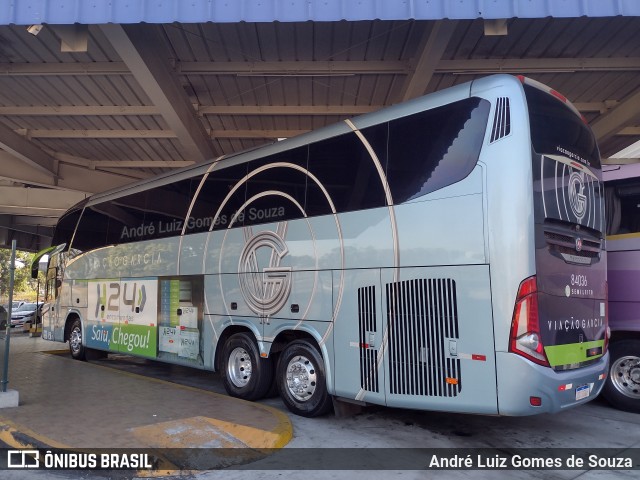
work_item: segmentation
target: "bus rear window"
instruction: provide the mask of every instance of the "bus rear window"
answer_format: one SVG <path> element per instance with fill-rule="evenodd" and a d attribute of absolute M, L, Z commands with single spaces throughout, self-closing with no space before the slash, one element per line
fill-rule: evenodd
<path fill-rule="evenodd" d="M 564 155 L 588 165 L 595 169 L 601 169 L 599 154 L 595 138 L 590 128 L 569 108 L 560 101 L 542 90 L 525 84 L 524 89 L 528 105 L 530 119 L 532 143 L 536 154 L 549 154 Z"/>

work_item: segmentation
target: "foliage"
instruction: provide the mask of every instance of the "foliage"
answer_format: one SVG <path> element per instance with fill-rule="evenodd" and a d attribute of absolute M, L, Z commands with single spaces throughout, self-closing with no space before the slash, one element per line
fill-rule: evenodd
<path fill-rule="evenodd" d="M 20 251 L 16 251 L 16 258 L 14 276 L 14 299 L 23 299 L 36 300 L 36 290 L 38 286 L 38 280 L 31 278 L 30 266 L 33 257 L 32 253 Z M 0 297 L 4 303 L 8 300 L 10 281 L 10 271 L 11 249 L 0 249 Z M 40 289 L 44 284 L 44 276 L 40 272 Z"/>

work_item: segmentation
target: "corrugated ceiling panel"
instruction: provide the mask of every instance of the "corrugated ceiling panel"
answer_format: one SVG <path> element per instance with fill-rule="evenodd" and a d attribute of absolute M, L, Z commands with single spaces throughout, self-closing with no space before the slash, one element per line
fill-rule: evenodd
<path fill-rule="evenodd" d="M 633 0 L 604 1 L 600 0 L 568 0 L 546 1 L 514 0 L 362 0 L 356 2 L 349 0 L 246 0 L 224 1 L 202 0 L 113 0 L 109 1 L 91 0 L 0 0 L 0 24 L 6 25 L 13 24 L 23 25 L 44 23 L 55 24 L 67 24 L 138 23 L 142 22 L 155 23 L 181 22 L 185 23 L 214 22 L 273 22 L 363 20 L 381 19 L 385 20 L 406 19 L 430 20 L 443 18 L 462 19 L 486 18 L 490 19 L 519 17 L 523 18 L 601 16 L 640 16 L 640 2 Z"/>

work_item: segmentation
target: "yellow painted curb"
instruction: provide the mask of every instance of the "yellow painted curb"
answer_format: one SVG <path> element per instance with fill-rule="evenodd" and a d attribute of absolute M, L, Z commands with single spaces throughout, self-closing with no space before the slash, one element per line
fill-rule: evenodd
<path fill-rule="evenodd" d="M 9 446 L 16 449 L 47 449 L 51 448 L 58 449 L 71 450 L 77 452 L 81 452 L 85 449 L 79 448 L 73 448 L 42 435 L 38 434 L 30 429 L 0 417 L 0 440 Z M 158 467 L 154 470 L 137 470 L 136 475 L 142 477 L 160 477 L 174 474 L 180 469 L 165 458 L 159 456 Z M 29 439 L 36 440 L 32 444 Z M 28 437 L 22 439 L 19 437 Z"/>
<path fill-rule="evenodd" d="M 36 433 L 25 427 L 0 417 L 0 441 L 14 448 L 19 449 L 48 448 L 56 448 L 65 449 L 70 447 L 55 441 L 49 438 Z M 27 437 L 36 441 L 30 444 L 27 438 L 21 439 L 18 437 Z"/>

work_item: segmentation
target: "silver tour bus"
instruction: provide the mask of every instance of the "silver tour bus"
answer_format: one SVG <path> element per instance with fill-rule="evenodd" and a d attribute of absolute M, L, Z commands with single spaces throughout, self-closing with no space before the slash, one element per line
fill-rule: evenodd
<path fill-rule="evenodd" d="M 58 222 L 48 269 L 48 301 L 53 305 L 44 322 L 44 338 L 69 344 L 72 358 L 81 359 L 94 352 L 117 352 L 220 372 L 229 395 L 253 401 L 277 391 L 288 408 L 298 415 L 315 416 L 329 411 L 333 399 L 403 408 L 506 415 L 526 415 L 557 411 L 592 400 L 602 388 L 607 373 L 606 258 L 603 252 L 603 196 L 599 152 L 592 132 L 569 101 L 550 88 L 523 77 L 499 75 L 473 81 L 268 146 L 216 160 L 91 197 L 70 209 Z"/>

